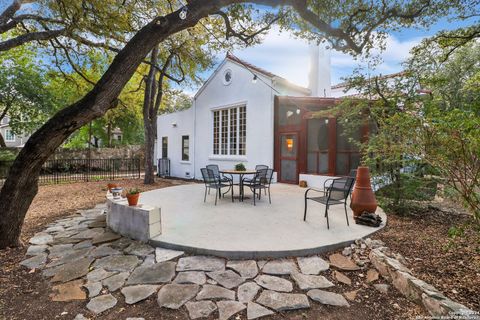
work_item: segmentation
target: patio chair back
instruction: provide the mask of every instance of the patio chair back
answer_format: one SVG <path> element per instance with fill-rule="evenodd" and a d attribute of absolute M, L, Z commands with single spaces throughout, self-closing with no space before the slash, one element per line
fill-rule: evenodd
<path fill-rule="evenodd" d="M 266 165 L 256 165 L 255 170 L 258 171 L 263 169 L 267 169 L 270 168 Z"/>
<path fill-rule="evenodd" d="M 356 179 L 357 169 L 351 169 L 349 173 L 349 177 L 351 177 L 355 179 Z"/>
<path fill-rule="evenodd" d="M 212 170 L 214 175 L 218 177 L 220 177 L 220 173 L 218 165 L 214 164 L 210 164 L 212 165 L 207 165 L 206 168 Z"/>
<path fill-rule="evenodd" d="M 273 176 L 273 169 L 267 169 L 266 174 L 265 184 L 269 186 L 271 183 Z"/>
<path fill-rule="evenodd" d="M 268 169 L 266 168 L 262 168 L 264 169 L 260 169 L 256 170 L 256 172 L 255 176 L 253 180 L 254 184 L 261 184 L 266 182 L 267 181 L 267 177 Z"/>
<path fill-rule="evenodd" d="M 342 178 L 334 179 L 332 183 L 328 189 L 328 199 L 331 200 L 342 201 L 346 201 L 347 198 L 354 183 L 354 178 L 350 177 L 344 177 L 346 178 Z"/>
<path fill-rule="evenodd" d="M 203 180 L 206 186 L 212 185 L 212 184 L 216 185 L 218 180 L 217 177 L 215 177 L 213 170 L 206 168 L 201 168 L 201 172 L 202 174 Z"/>

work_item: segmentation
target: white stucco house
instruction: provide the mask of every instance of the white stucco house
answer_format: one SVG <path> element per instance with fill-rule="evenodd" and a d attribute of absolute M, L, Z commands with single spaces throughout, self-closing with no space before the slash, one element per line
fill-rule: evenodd
<path fill-rule="evenodd" d="M 22 135 L 18 135 L 14 133 L 10 125 L 10 121 L 7 115 L 0 122 L 0 133 L 2 136 L 4 140 L 7 147 L 16 147 L 20 148 L 23 147 L 26 142 L 30 136 L 30 135 L 26 134 Z"/>
<path fill-rule="evenodd" d="M 200 169 L 209 164 L 217 164 L 222 169 L 233 169 L 235 164 L 242 163 L 249 169 L 260 163 L 275 169 L 275 180 L 288 183 L 298 183 L 299 179 L 306 180 L 311 185 L 319 184 L 328 176 L 347 174 L 350 169 L 357 166 L 359 161 L 359 153 L 340 135 L 341 129 L 334 118 L 320 119 L 311 117 L 314 112 L 334 106 L 339 99 L 333 98 L 330 77 L 330 56 L 328 50 L 312 46 L 311 57 L 310 84 L 308 88 L 298 86 L 281 77 L 241 60 L 229 53 L 194 96 L 192 107 L 183 111 L 159 116 L 157 124 L 158 158 L 168 158 L 170 162 L 170 176 L 191 179 L 202 179 Z"/>

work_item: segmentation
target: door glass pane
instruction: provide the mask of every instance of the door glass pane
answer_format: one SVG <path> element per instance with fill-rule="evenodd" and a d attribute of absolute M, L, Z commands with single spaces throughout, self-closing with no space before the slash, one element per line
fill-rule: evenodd
<path fill-rule="evenodd" d="M 282 135 L 281 138 L 281 156 L 284 157 L 296 157 L 297 153 L 297 136 L 295 135 Z"/>
<path fill-rule="evenodd" d="M 311 152 L 307 153 L 307 173 L 314 174 L 318 173 L 317 172 L 317 154 L 318 154 L 317 152 L 309 153 Z"/>
<path fill-rule="evenodd" d="M 281 177 L 282 181 L 296 181 L 296 178 L 297 164 L 295 160 L 281 160 Z"/>

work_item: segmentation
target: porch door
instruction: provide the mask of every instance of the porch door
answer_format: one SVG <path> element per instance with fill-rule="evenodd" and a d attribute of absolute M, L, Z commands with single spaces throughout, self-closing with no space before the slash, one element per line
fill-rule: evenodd
<path fill-rule="evenodd" d="M 298 133 L 294 132 L 290 133 L 280 133 L 280 155 L 279 159 L 280 163 L 280 177 L 279 181 L 287 183 L 298 183 L 298 164 L 299 144 Z"/>

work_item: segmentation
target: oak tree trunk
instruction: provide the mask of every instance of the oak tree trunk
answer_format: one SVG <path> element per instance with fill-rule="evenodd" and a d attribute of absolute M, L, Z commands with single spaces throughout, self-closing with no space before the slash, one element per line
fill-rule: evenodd
<path fill-rule="evenodd" d="M 183 20 L 179 18 L 179 10 L 163 17 L 157 18 L 140 30 L 126 45 L 118 54 L 102 77 L 90 92 L 82 99 L 57 113 L 32 135 L 14 162 L 7 178 L 0 192 L 0 249 L 11 246 L 19 246 L 21 230 L 26 213 L 38 190 L 38 181 L 41 168 L 44 163 L 65 140 L 74 132 L 91 121 L 102 116 L 111 108 L 115 107 L 117 97 L 142 61 L 153 48 L 157 44 L 163 41 L 169 36 L 196 24 L 199 19 L 217 10 L 223 5 L 222 1 L 199 1 L 190 3 L 188 19 Z"/>
<path fill-rule="evenodd" d="M 5 148 L 7 147 L 3 136 L 1 132 L 0 133 L 0 146 L 1 148 Z"/>

